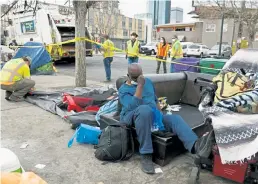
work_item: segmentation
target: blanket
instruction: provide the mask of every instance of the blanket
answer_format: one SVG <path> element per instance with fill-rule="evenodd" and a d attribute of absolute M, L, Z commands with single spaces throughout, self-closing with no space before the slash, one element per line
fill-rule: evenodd
<path fill-rule="evenodd" d="M 258 100 L 258 84 L 257 82 L 254 90 L 246 92 L 240 95 L 221 101 L 216 104 L 209 106 L 210 102 L 212 101 L 213 95 L 210 93 L 206 93 L 205 97 L 199 106 L 199 110 L 202 112 L 205 117 L 209 117 L 212 121 L 212 125 L 214 130 L 216 142 L 218 146 L 221 158 L 223 164 L 228 163 L 233 163 L 237 161 L 245 161 L 251 159 L 258 151 L 258 112 L 257 108 Z"/>

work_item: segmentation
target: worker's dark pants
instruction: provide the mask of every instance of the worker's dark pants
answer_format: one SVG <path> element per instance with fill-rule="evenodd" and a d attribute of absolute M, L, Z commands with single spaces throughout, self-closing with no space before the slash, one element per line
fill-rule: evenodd
<path fill-rule="evenodd" d="M 23 79 L 19 81 L 14 83 L 15 84 L 7 85 L 1 85 L 1 89 L 6 91 L 6 97 L 14 100 L 18 98 L 19 99 L 23 99 L 23 98 L 35 85 L 35 81 L 34 81 L 30 79 Z"/>
<path fill-rule="evenodd" d="M 157 66 L 156 73 L 159 74 L 160 66 L 162 62 L 163 66 L 163 69 L 164 73 L 167 73 L 166 63 L 166 59 L 164 62 L 160 61 L 157 60 Z M 163 57 L 161 56 L 156 57 L 159 59 L 162 59 L 163 61 Z"/>
<path fill-rule="evenodd" d="M 104 61 L 103 59 L 106 74 L 106 80 L 111 80 L 111 64 L 113 60 L 113 57 L 106 57 L 105 59 L 104 57 Z"/>
<path fill-rule="evenodd" d="M 140 145 L 140 149 L 139 149 L 141 154 L 146 154 L 153 153 L 152 141 L 151 134 L 151 129 L 153 121 L 153 113 L 151 108 L 147 105 L 140 105 L 134 110 L 130 112 L 125 116 L 122 119 L 122 121 L 131 125 L 134 124 L 136 129 L 136 131 Z M 196 135 L 192 130 L 179 115 L 164 115 L 163 118 L 163 123 L 167 131 L 169 131 L 175 133 L 183 143 L 185 148 L 190 152 L 191 152 L 193 146 L 197 139 Z"/>

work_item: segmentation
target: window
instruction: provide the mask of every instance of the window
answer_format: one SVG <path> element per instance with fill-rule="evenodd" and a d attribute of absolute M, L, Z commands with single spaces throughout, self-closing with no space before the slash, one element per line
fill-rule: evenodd
<path fill-rule="evenodd" d="M 214 24 L 206 24 L 206 32 L 216 32 L 216 25 Z"/>
<path fill-rule="evenodd" d="M 198 45 L 190 45 L 189 48 L 192 49 L 200 49 L 200 46 Z"/>
<path fill-rule="evenodd" d="M 141 30 L 142 30 L 142 21 L 140 20 L 138 20 L 138 29 Z"/>
<path fill-rule="evenodd" d="M 183 45 L 182 48 L 183 49 L 187 49 L 187 45 Z"/>
<path fill-rule="evenodd" d="M 123 30 L 123 36 L 128 36 L 128 31 L 127 30 Z"/>
<path fill-rule="evenodd" d="M 185 28 L 176 28 L 175 32 L 176 31 L 185 31 Z"/>
<path fill-rule="evenodd" d="M 129 28 L 132 29 L 132 18 L 130 18 L 129 21 Z"/>
<path fill-rule="evenodd" d="M 125 17 L 123 17 L 122 24 L 123 29 L 125 26 L 126 28 L 126 21 Z"/>

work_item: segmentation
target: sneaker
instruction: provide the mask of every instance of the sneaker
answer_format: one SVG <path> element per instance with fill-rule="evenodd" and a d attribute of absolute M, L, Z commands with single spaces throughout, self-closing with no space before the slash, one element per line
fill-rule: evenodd
<path fill-rule="evenodd" d="M 10 95 L 9 100 L 15 102 L 20 102 L 24 101 L 24 98 L 14 97 L 15 96 L 11 96 Z"/>
<path fill-rule="evenodd" d="M 152 154 L 143 154 L 142 156 L 141 154 L 141 159 L 142 171 L 148 174 L 153 174 L 155 173 L 153 161 L 152 163 Z"/>
<path fill-rule="evenodd" d="M 210 133 L 204 135 L 197 140 L 194 146 L 195 152 L 198 156 L 208 158 L 210 155 L 212 151 L 212 146 L 213 146 L 215 142 L 215 138 L 214 131 L 213 131 L 209 132 Z"/>
<path fill-rule="evenodd" d="M 9 99 L 12 94 L 12 92 L 8 91 L 6 91 L 5 94 L 5 98 L 8 102 L 9 101 L 11 100 Z"/>
<path fill-rule="evenodd" d="M 111 82 L 111 79 L 106 79 L 104 82 L 106 83 Z"/>

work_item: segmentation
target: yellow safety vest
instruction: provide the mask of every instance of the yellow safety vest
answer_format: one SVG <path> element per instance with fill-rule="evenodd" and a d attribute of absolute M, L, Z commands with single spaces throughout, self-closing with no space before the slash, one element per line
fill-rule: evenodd
<path fill-rule="evenodd" d="M 132 41 L 130 40 L 128 41 L 127 42 L 127 53 L 128 57 L 138 57 L 139 53 L 139 46 L 140 44 L 138 40 L 135 40 L 133 47 L 132 45 Z"/>
<path fill-rule="evenodd" d="M 182 58 L 183 58 L 183 51 L 182 46 L 179 40 L 177 40 L 173 45 L 171 49 L 171 50 L 172 55 L 170 56 L 177 58 L 175 59 Z M 178 44 L 178 49 L 176 49 L 176 45 Z"/>
<path fill-rule="evenodd" d="M 0 73 L 1 73 L 1 76 L 0 83 L 4 85 L 11 85 L 18 81 L 23 80 L 21 79 L 30 77 L 30 71 L 29 66 L 22 60 L 24 59 L 19 58 L 17 59 L 13 59 L 7 62 L 2 69 Z"/>
<path fill-rule="evenodd" d="M 113 57 L 114 55 L 114 45 L 112 41 L 111 40 L 107 40 L 103 43 L 104 51 L 104 55 L 103 53 L 104 58 L 109 57 Z"/>

